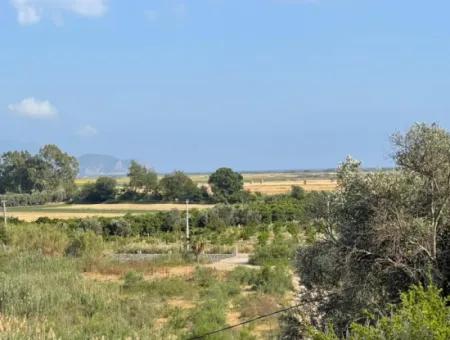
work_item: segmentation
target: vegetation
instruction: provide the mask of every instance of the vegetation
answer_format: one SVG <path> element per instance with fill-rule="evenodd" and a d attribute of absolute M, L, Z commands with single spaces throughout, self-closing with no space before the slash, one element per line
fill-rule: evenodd
<path fill-rule="evenodd" d="M 13 206 L 70 197 L 81 202 L 156 201 L 172 201 L 217 202 L 211 209 L 190 210 L 191 242 L 187 245 L 184 234 L 185 212 L 177 210 L 109 217 L 61 220 L 42 217 L 33 224 L 11 219 L 9 225 L 0 227 L 0 324 L 4 338 L 187 338 L 199 335 L 291 305 L 296 294 L 302 304 L 300 313 L 284 314 L 281 330 L 275 317 L 267 330 L 254 324 L 211 336 L 218 339 L 250 339 L 267 337 L 329 339 L 446 339 L 450 337 L 450 249 L 450 134 L 436 125 L 416 124 L 405 134 L 397 134 L 392 138 L 395 169 L 388 171 L 364 172 L 359 161 L 348 158 L 339 168 L 337 174 L 337 190 L 333 192 L 305 192 L 301 187 L 293 186 L 291 193 L 269 196 L 244 192 L 242 175 L 227 168 L 218 169 L 209 179 L 210 188 L 200 187 L 182 172 L 174 172 L 158 180 L 156 173 L 135 162 L 130 165 L 129 185 L 118 185 L 115 179 L 103 177 L 85 185 L 77 194 L 73 191 L 74 165 L 69 156 L 49 145 L 33 156 L 25 152 L 3 154 L 0 164 L 0 187 Z M 237 251 L 249 254 L 249 263 L 244 266 L 228 264 L 225 269 L 207 262 L 215 254 L 231 254 Z M 301 281 L 300 288 L 293 276 L 298 274 Z"/>
<path fill-rule="evenodd" d="M 78 171 L 78 163 L 76 159 L 60 150 L 56 145 L 45 145 L 36 155 L 32 155 L 28 152 L 24 151 L 13 151 L 2 154 L 0 158 L 0 194 L 3 194 L 2 199 L 9 200 L 11 205 L 30 205 L 47 203 L 65 199 L 73 193 L 75 189 L 75 181 Z"/>
<path fill-rule="evenodd" d="M 241 200 L 243 189 L 243 183 L 244 185 L 243 176 L 239 173 L 235 172 L 229 168 L 220 168 L 210 175 L 208 182 L 210 186 L 216 200 L 220 202 L 231 203 L 239 202 Z"/>
<path fill-rule="evenodd" d="M 350 339 L 385 339 L 389 340 L 402 339 L 431 339 L 442 340 L 450 338 L 450 309 L 447 305 L 450 300 L 441 296 L 442 292 L 433 285 L 430 285 L 427 289 L 420 285 L 414 286 L 408 291 L 401 294 L 401 302 L 398 308 L 395 308 L 393 312 L 390 316 L 385 316 L 376 321 L 374 325 L 363 325 L 356 323 L 352 324 L 351 330 L 346 337 Z M 325 333 L 311 329 L 311 334 L 313 339 L 322 340 L 328 340 L 339 339 L 331 328 Z"/>
<path fill-rule="evenodd" d="M 81 190 L 79 194 L 75 199 L 75 201 L 90 203 L 98 203 L 107 201 L 115 199 L 117 183 L 115 179 L 108 177 L 100 177 L 93 183 L 89 183 L 84 186 Z"/>
<path fill-rule="evenodd" d="M 361 171 L 360 163 L 349 158 L 341 166 L 338 173 L 338 192 L 331 194 L 317 195 L 311 213 L 323 235 L 311 245 L 300 250 L 297 267 L 307 291 L 304 297 L 305 303 L 309 300 L 308 296 L 322 296 L 310 306 L 318 313 L 312 313 L 311 322 L 318 323 L 324 330 L 330 322 L 339 337 L 344 335 L 352 323 L 357 322 L 363 324 L 372 320 L 374 316 L 386 315 L 390 305 L 399 303 L 403 292 L 407 291 L 411 285 L 423 285 L 427 287 L 433 282 L 441 289 L 444 296 L 449 294 L 450 270 L 450 255 L 448 243 L 450 233 L 449 214 L 450 182 L 450 134 L 436 125 L 417 124 L 405 135 L 398 134 L 393 137 L 394 149 L 394 159 L 397 165 L 395 171 L 366 174 Z"/>

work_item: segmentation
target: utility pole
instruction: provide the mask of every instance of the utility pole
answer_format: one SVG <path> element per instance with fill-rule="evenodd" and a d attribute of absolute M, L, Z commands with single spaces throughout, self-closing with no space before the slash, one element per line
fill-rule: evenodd
<path fill-rule="evenodd" d="M 6 205 L 6 200 L 2 200 L 1 202 L 3 207 L 4 222 L 4 226 L 6 229 L 7 225 L 7 220 Z"/>
<path fill-rule="evenodd" d="M 190 236 L 189 219 L 189 201 L 187 198 L 186 203 L 186 251 L 189 252 L 190 248 Z"/>

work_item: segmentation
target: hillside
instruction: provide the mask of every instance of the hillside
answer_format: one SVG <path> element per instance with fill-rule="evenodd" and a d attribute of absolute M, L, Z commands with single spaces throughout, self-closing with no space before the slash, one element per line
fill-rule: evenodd
<path fill-rule="evenodd" d="M 121 160 L 113 156 L 108 155 L 92 154 L 86 154 L 79 157 L 78 159 L 80 167 L 79 176 L 82 177 L 93 177 L 105 175 L 110 176 L 122 176 L 127 174 L 128 168 L 132 160 Z"/>

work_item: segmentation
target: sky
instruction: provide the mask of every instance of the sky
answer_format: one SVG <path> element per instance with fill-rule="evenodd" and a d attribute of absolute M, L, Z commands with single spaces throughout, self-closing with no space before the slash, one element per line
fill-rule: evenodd
<path fill-rule="evenodd" d="M 25 148 L 35 151 L 42 145 L 52 143 L 77 156 L 87 153 L 109 154 L 124 159 L 136 159 L 151 165 L 158 171 L 210 171 L 224 165 L 239 170 L 300 169 L 333 168 L 349 154 L 360 160 L 368 167 L 391 166 L 389 136 L 396 131 L 404 131 L 415 122 L 438 122 L 443 128 L 450 128 L 450 1 L 382 0 L 54 0 L 0 0 L 0 151 Z"/>

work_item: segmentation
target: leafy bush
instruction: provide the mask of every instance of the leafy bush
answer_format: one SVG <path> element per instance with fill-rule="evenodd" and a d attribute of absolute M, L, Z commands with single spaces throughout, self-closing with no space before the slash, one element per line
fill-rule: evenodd
<path fill-rule="evenodd" d="M 292 282 L 292 275 L 287 266 L 277 265 L 279 266 L 265 266 L 258 271 L 257 274 L 252 277 L 249 283 L 253 285 L 253 288 L 264 293 L 273 294 L 277 294 L 282 295 L 287 291 L 293 289 Z"/>
<path fill-rule="evenodd" d="M 281 238 L 275 238 L 272 243 L 265 245 L 261 240 L 259 245 L 257 246 L 253 255 L 251 256 L 250 261 L 251 263 L 256 265 L 275 264 L 281 263 L 282 264 L 287 264 L 294 259 L 297 246 L 297 242 L 290 240 L 285 240 Z"/>
<path fill-rule="evenodd" d="M 121 218 L 119 219 L 113 219 L 108 222 L 105 227 L 106 231 L 107 231 L 108 235 L 126 236 L 130 236 L 133 234 L 133 230 L 131 225 L 129 221 L 125 219 Z"/>
<path fill-rule="evenodd" d="M 442 292 L 433 285 L 427 288 L 420 286 L 414 286 L 407 292 L 401 293 L 401 303 L 391 316 L 382 317 L 372 325 L 363 325 L 355 323 L 352 324 L 348 337 L 350 339 L 396 340 L 397 339 L 422 339 L 445 340 L 450 338 L 450 308 L 448 304 L 450 301 L 450 297 L 444 298 L 440 295 Z M 312 328 L 310 332 L 314 339 L 321 340 L 333 340 L 338 338 L 331 328 L 326 332 L 322 332 Z"/>

